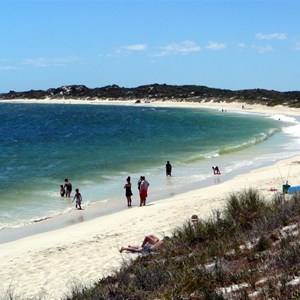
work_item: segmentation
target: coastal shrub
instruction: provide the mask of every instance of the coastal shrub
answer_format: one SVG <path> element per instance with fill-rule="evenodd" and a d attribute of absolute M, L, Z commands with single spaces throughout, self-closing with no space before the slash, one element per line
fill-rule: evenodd
<path fill-rule="evenodd" d="M 263 251 L 267 250 L 267 249 L 271 248 L 272 244 L 272 242 L 269 238 L 265 236 L 261 236 L 258 241 L 255 247 L 256 250 L 260 252 Z"/>
<path fill-rule="evenodd" d="M 300 289 L 297 290 L 292 292 L 291 299 L 292 300 L 299 300 L 300 298 Z"/>
<path fill-rule="evenodd" d="M 186 222 L 182 227 L 177 229 L 173 234 L 173 239 L 174 239 L 183 243 L 187 243 L 190 245 L 203 242 L 208 239 L 208 235 L 206 229 L 206 225 L 204 221 L 199 220 L 197 225 L 193 226 L 190 222 Z"/>
<path fill-rule="evenodd" d="M 288 267 L 293 266 L 300 266 L 300 245 L 299 243 L 297 244 L 289 244 L 281 256 L 281 262 L 284 263 L 284 267 L 290 268 Z"/>
<path fill-rule="evenodd" d="M 252 228 L 253 221 L 265 215 L 268 210 L 268 206 L 256 190 L 252 189 L 248 189 L 237 193 L 231 194 L 227 200 L 227 204 L 225 208 L 224 214 L 226 219 L 235 222 L 236 227 L 240 227 L 244 230 Z"/>

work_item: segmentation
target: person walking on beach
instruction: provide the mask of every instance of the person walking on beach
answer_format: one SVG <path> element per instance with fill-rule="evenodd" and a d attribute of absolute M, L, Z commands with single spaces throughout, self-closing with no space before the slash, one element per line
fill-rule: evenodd
<path fill-rule="evenodd" d="M 75 199 L 75 208 L 79 209 L 80 210 L 82 209 L 81 205 L 82 199 L 82 197 L 80 193 L 79 194 L 79 189 L 74 190 L 76 191 L 76 193 L 72 201 L 72 203 Z"/>
<path fill-rule="evenodd" d="M 170 161 L 167 161 L 166 168 L 166 176 L 171 176 L 172 168 L 172 164 L 171 166 Z"/>
<path fill-rule="evenodd" d="M 129 207 L 133 206 L 132 205 L 132 201 L 131 197 L 133 194 L 131 188 L 130 176 L 128 176 L 126 180 L 127 182 L 124 186 L 125 191 L 125 195 L 127 199 L 128 208 Z"/>
<path fill-rule="evenodd" d="M 65 182 L 64 187 L 66 190 L 65 196 L 68 197 L 72 196 L 71 195 L 72 190 L 72 186 L 71 182 L 68 181 L 68 179 L 65 179 Z"/>
<path fill-rule="evenodd" d="M 63 185 L 60 185 L 60 193 L 61 197 L 64 197 L 65 195 L 65 190 Z"/>
<path fill-rule="evenodd" d="M 150 185 L 148 181 L 146 181 L 145 176 L 141 176 L 142 182 L 141 180 L 140 187 L 140 206 L 145 206 L 146 204 L 146 199 L 148 195 L 148 193 L 147 195 L 149 185 Z"/>

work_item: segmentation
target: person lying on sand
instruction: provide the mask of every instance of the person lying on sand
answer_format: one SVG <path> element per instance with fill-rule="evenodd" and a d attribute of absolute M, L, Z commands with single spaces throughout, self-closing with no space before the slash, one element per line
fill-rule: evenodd
<path fill-rule="evenodd" d="M 141 246 L 135 246 L 121 247 L 120 252 L 121 253 L 124 251 L 126 251 L 134 253 L 149 253 L 161 247 L 166 240 L 171 239 L 167 236 L 162 239 L 161 240 L 154 235 L 146 235 Z"/>

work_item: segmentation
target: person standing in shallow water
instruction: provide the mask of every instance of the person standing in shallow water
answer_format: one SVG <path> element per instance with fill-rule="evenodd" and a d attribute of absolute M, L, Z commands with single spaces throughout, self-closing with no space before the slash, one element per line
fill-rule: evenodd
<path fill-rule="evenodd" d="M 132 205 L 132 201 L 131 196 L 133 195 L 131 187 L 130 176 L 128 176 L 126 180 L 127 182 L 124 186 L 125 191 L 125 195 L 127 199 L 127 203 L 128 207 L 131 207 Z"/>
<path fill-rule="evenodd" d="M 214 175 L 220 175 L 221 174 L 218 166 L 214 166 L 212 167 Z"/>
<path fill-rule="evenodd" d="M 82 197 L 79 191 L 79 189 L 74 190 L 76 191 L 76 193 L 72 201 L 72 203 L 75 199 L 75 207 L 80 210 L 82 209 L 81 205 L 82 199 Z"/>
<path fill-rule="evenodd" d="M 64 197 L 65 195 L 65 190 L 63 185 L 60 185 L 60 193 L 61 197 Z"/>
<path fill-rule="evenodd" d="M 172 168 L 172 164 L 171 166 L 170 161 L 167 161 L 166 168 L 166 176 L 171 176 Z"/>
<path fill-rule="evenodd" d="M 68 179 L 65 179 L 65 182 L 64 187 L 66 191 L 65 195 L 66 197 L 70 197 L 71 195 L 72 190 L 72 186 L 71 182 L 68 181 Z"/>

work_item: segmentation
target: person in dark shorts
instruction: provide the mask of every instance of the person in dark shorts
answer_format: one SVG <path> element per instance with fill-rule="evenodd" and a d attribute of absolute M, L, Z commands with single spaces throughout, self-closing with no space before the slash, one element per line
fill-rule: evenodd
<path fill-rule="evenodd" d="M 133 195 L 131 187 L 130 176 L 128 176 L 126 180 L 127 182 L 124 186 L 125 191 L 125 195 L 127 199 L 128 208 L 129 207 L 133 206 L 132 205 L 132 201 L 131 196 Z"/>
<path fill-rule="evenodd" d="M 220 175 L 221 174 L 218 166 L 214 166 L 212 167 L 214 175 Z"/>
<path fill-rule="evenodd" d="M 82 197 L 79 191 L 79 189 L 74 190 L 76 191 L 76 193 L 72 201 L 72 203 L 75 199 L 75 207 L 80 210 L 82 209 L 81 205 L 82 199 Z"/>
<path fill-rule="evenodd" d="M 60 193 L 61 197 L 64 197 L 65 195 L 65 190 L 63 185 L 60 185 Z"/>
<path fill-rule="evenodd" d="M 65 195 L 66 197 L 70 197 L 71 195 L 72 190 L 72 186 L 71 182 L 68 181 L 68 179 L 65 179 L 65 182 L 64 187 L 66 191 Z"/>
<path fill-rule="evenodd" d="M 166 176 L 171 176 L 172 168 L 172 164 L 171 166 L 170 161 L 167 161 L 166 168 Z"/>

